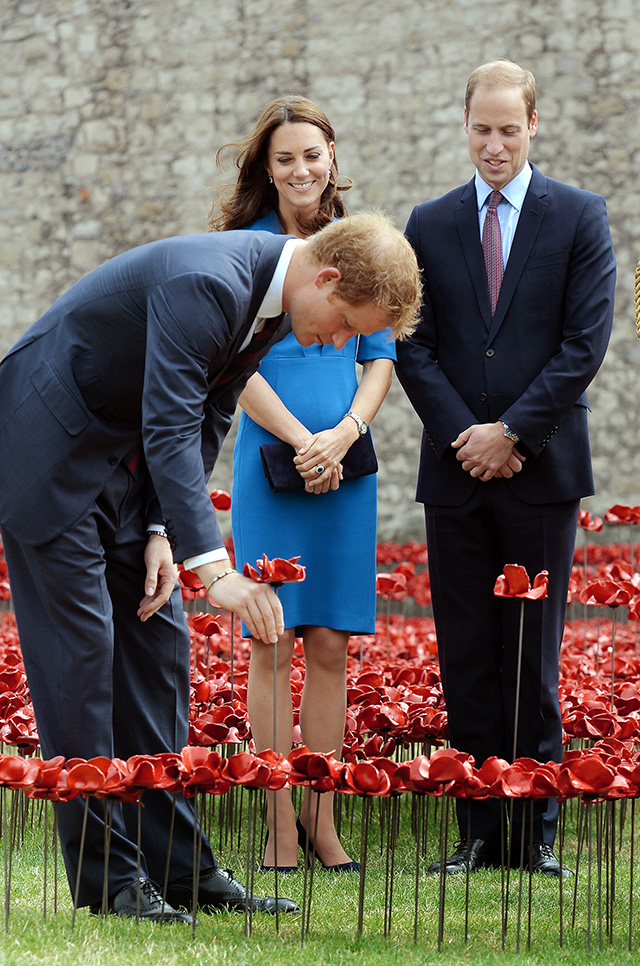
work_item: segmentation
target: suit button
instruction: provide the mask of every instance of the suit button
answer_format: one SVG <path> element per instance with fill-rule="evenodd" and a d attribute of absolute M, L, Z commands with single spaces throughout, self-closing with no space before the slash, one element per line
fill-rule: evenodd
<path fill-rule="evenodd" d="M 488 399 L 488 394 L 484 392 L 482 392 L 479 397 L 480 402 L 486 402 Z"/>
<path fill-rule="evenodd" d="M 115 466 L 119 461 L 118 457 L 114 455 L 111 455 L 108 459 L 108 461 L 111 466 Z"/>
<path fill-rule="evenodd" d="M 494 356 L 495 352 L 494 348 L 490 348 L 486 350 L 485 355 L 490 358 Z"/>

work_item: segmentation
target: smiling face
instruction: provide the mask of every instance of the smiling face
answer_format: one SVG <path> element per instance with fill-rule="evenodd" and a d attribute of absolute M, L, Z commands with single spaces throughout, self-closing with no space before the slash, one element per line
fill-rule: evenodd
<path fill-rule="evenodd" d="M 389 320 L 385 312 L 375 303 L 348 303 L 337 294 L 339 290 L 337 286 L 341 276 L 337 268 L 321 268 L 316 275 L 292 294 L 287 310 L 291 318 L 293 334 L 298 342 L 305 347 L 314 344 L 331 345 L 340 350 L 351 337 L 360 334 L 369 335 L 388 326 Z"/>
<path fill-rule="evenodd" d="M 480 87 L 473 94 L 469 107 L 464 113 L 464 127 L 468 136 L 470 156 L 484 181 L 495 190 L 499 190 L 515 178 L 523 168 L 528 156 L 530 139 L 535 136 L 537 129 L 537 111 L 529 121 L 522 92 L 518 87 Z"/>
<path fill-rule="evenodd" d="M 266 169 L 272 178 L 278 194 L 278 209 L 288 231 L 293 234 L 299 232 L 297 217 L 312 216 L 318 209 L 322 194 L 327 185 L 334 154 L 334 142 L 327 142 L 321 130 L 314 125 L 304 122 L 287 122 L 275 129 L 270 137 Z"/>

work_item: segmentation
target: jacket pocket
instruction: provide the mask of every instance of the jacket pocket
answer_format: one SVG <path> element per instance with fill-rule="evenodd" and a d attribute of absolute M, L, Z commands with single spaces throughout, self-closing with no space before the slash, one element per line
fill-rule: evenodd
<path fill-rule="evenodd" d="M 89 416 L 59 377 L 52 363 L 46 361 L 31 374 L 31 383 L 49 411 L 66 431 L 73 436 L 81 432 L 87 425 L 89 421 Z"/>

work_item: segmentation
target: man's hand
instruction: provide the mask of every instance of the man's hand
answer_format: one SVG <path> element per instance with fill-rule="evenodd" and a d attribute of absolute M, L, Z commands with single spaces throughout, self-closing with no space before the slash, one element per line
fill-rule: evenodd
<path fill-rule="evenodd" d="M 522 469 L 522 463 L 527 459 L 514 447 L 511 455 L 507 463 L 494 474 L 494 478 L 501 478 L 499 477 L 509 478 Z"/>
<path fill-rule="evenodd" d="M 513 442 L 505 437 L 503 424 L 499 421 L 494 423 L 472 425 L 462 432 L 452 444 L 453 449 L 458 449 L 457 458 L 462 464 L 462 468 L 473 477 L 486 481 L 494 477 L 503 477 L 508 478 L 520 471 L 525 458 L 514 449 Z"/>
<path fill-rule="evenodd" d="M 257 582 L 238 573 L 234 572 L 226 575 L 214 583 L 209 594 L 209 598 L 213 604 L 237 614 L 244 622 L 253 637 L 267 644 L 274 644 L 284 632 L 284 620 L 281 602 L 273 588 L 268 584 Z M 216 574 L 230 567 L 229 561 L 224 567 L 216 561 L 216 565 L 207 564 L 197 569 L 198 575 L 206 587 Z"/>
<path fill-rule="evenodd" d="M 146 545 L 144 557 L 146 567 L 145 590 L 145 596 L 141 601 L 137 614 L 143 623 L 169 600 L 178 579 L 178 572 L 177 567 L 174 563 L 170 546 L 168 541 L 164 536 L 157 534 L 151 534 Z"/>

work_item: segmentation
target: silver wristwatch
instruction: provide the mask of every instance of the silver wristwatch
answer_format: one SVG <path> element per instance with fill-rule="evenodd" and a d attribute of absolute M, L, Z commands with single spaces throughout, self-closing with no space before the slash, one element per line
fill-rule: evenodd
<path fill-rule="evenodd" d="M 359 436 L 363 436 L 367 433 L 368 427 L 364 421 L 358 414 L 352 411 L 348 411 L 345 415 L 350 417 L 356 422 L 358 429 Z"/>
<path fill-rule="evenodd" d="M 516 444 L 521 440 L 515 431 L 511 429 L 507 423 L 501 420 L 503 426 L 504 432 L 504 436 Z"/>

